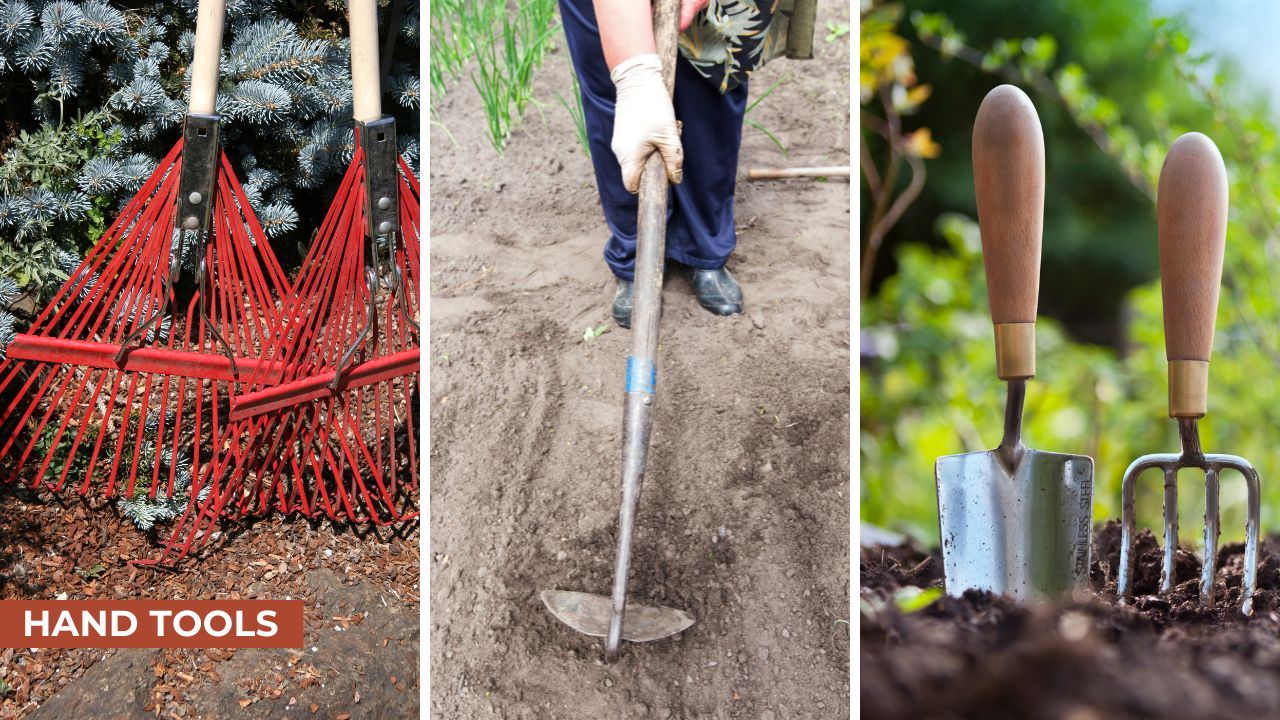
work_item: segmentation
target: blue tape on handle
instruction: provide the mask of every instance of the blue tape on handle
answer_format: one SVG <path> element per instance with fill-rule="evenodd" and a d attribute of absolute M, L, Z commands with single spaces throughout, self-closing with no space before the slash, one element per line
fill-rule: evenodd
<path fill-rule="evenodd" d="M 648 360 L 640 357 L 629 356 L 627 360 L 626 392 L 641 392 L 654 395 L 656 384 L 656 366 Z"/>

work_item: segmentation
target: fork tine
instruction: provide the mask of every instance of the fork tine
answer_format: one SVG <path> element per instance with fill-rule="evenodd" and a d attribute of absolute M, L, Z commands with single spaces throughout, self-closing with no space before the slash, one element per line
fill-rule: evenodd
<path fill-rule="evenodd" d="M 1259 547 L 1260 483 L 1257 471 L 1251 464 L 1237 457 L 1234 466 L 1245 478 L 1248 493 L 1247 504 L 1246 542 L 1245 557 L 1245 570 L 1242 586 L 1242 601 L 1241 612 L 1247 616 L 1253 613 L 1252 604 L 1256 581 Z"/>
<path fill-rule="evenodd" d="M 1204 518 L 1204 558 L 1201 585 L 1201 604 L 1208 605 L 1212 603 L 1219 534 L 1219 481 L 1217 467 L 1210 466 L 1205 469 L 1205 488 L 1206 508 Z"/>
<path fill-rule="evenodd" d="M 1163 509 L 1164 525 L 1164 549 L 1160 585 L 1160 593 L 1165 594 L 1172 588 L 1175 578 L 1175 564 L 1178 530 L 1178 517 L 1177 466 L 1164 467 L 1164 505 Z"/>
<path fill-rule="evenodd" d="M 1217 511 L 1216 492 L 1221 469 L 1230 469 L 1239 472 L 1245 480 L 1247 491 L 1247 510 L 1244 567 L 1241 592 L 1241 613 L 1249 617 L 1253 612 L 1253 598 L 1256 587 L 1259 547 L 1260 481 L 1257 471 L 1246 459 L 1232 455 L 1207 455 L 1206 478 L 1212 470 L 1214 474 L 1214 496 L 1213 509 Z M 1214 528 L 1217 529 L 1218 522 L 1215 511 L 1213 519 Z M 1206 578 L 1212 577 L 1211 571 L 1206 571 Z"/>
<path fill-rule="evenodd" d="M 1117 594 L 1122 605 L 1131 596 L 1134 558 L 1134 541 L 1136 489 L 1136 479 L 1146 467 L 1142 458 L 1132 463 L 1126 471 L 1122 481 L 1122 531 L 1117 586 Z"/>

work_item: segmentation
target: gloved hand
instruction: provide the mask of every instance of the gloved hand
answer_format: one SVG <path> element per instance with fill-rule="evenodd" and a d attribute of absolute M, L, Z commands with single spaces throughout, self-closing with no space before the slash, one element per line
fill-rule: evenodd
<path fill-rule="evenodd" d="M 624 184 L 629 192 L 638 193 L 642 170 L 650 153 L 657 149 L 661 154 L 669 181 L 674 184 L 681 182 L 683 154 L 672 102 L 663 83 L 661 62 L 656 54 L 644 54 L 623 61 L 613 69 L 611 76 L 616 88 L 616 106 L 611 147 L 621 167 Z"/>

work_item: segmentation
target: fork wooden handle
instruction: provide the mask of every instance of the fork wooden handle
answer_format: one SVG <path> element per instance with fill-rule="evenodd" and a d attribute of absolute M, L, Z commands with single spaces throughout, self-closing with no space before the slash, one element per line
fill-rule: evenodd
<path fill-rule="evenodd" d="M 1042 129 L 1033 104 L 1023 91 L 1011 85 L 1002 85 L 989 92 L 981 104 L 975 122 L 972 141 L 974 183 L 991 315 L 995 326 L 997 375 L 1004 380 L 1027 379 L 1035 375 L 1035 333 L 1041 252 L 1045 180 L 1045 155 Z"/>
<path fill-rule="evenodd" d="M 1198 418 L 1205 414 L 1207 407 L 1208 367 L 1212 349 L 1225 245 L 1228 207 L 1228 185 L 1224 162 L 1215 144 L 1203 134 L 1192 132 L 1183 135 L 1170 147 L 1161 170 L 1157 195 L 1157 214 L 1161 284 L 1166 342 L 1166 356 L 1169 362 L 1169 415 L 1174 418 Z"/>

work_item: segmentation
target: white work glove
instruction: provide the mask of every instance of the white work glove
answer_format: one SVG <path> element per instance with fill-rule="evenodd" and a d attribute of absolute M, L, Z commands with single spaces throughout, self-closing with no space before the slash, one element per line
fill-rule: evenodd
<path fill-rule="evenodd" d="M 656 54 L 646 54 L 631 58 L 617 65 L 610 74 L 616 88 L 616 106 L 611 147 L 620 165 L 624 184 L 630 193 L 638 193 L 642 170 L 649 155 L 655 150 L 661 153 L 669 181 L 674 184 L 681 183 L 683 154 L 672 102 L 663 82 L 661 61 Z"/>

